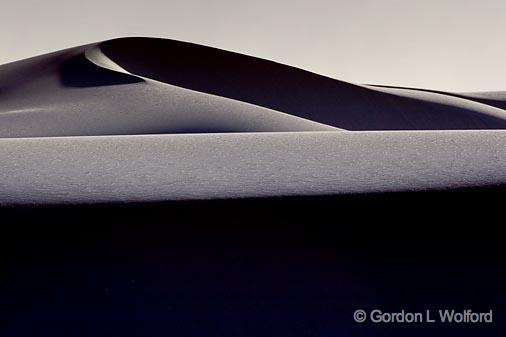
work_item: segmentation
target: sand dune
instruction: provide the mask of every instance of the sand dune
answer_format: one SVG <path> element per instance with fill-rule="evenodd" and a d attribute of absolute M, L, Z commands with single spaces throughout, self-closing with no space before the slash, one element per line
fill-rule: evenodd
<path fill-rule="evenodd" d="M 336 80 L 273 62 L 239 54 L 178 41 L 143 38 L 124 38 L 74 48 L 5 65 L 0 67 L 0 137 L 109 135 L 122 134 L 248 132 L 351 130 L 417 130 L 460 129 L 500 129 L 506 127 L 506 112 L 502 109 L 504 100 L 491 94 L 458 95 L 427 91 L 357 85 Z"/>
<path fill-rule="evenodd" d="M 484 104 L 478 105 L 470 99 L 466 101 L 447 95 L 442 98 L 438 95 L 428 92 L 422 92 L 415 96 L 402 92 L 390 92 L 373 87 L 360 86 L 329 78 L 284 65 L 252 57 L 182 42 L 153 39 L 132 38 L 107 41 L 100 45 L 103 53 L 129 72 L 185 88 L 251 103 L 348 130 L 379 130 L 504 128 L 506 124 L 506 112 Z"/>
<path fill-rule="evenodd" d="M 89 45 L 2 66 L 0 70 L 0 137 L 75 136 L 98 135 L 220 132 L 313 131 L 336 130 L 336 128 L 275 111 L 230 99 L 193 91 L 123 73 L 106 58 L 102 54 L 96 45 Z"/>
<path fill-rule="evenodd" d="M 73 48 L 0 66 L 0 179 L 0 203 L 70 203 L 124 201 L 143 201 L 343 194 L 451 189 L 505 185 L 506 131 L 484 129 L 506 129 L 505 92 L 471 93 L 450 93 L 421 89 L 352 84 L 273 62 L 213 48 L 178 41 L 146 38 L 123 38 Z"/>

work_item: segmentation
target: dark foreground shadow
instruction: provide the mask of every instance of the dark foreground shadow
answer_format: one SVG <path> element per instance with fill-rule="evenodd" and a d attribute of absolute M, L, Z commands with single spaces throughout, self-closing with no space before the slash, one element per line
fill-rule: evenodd
<path fill-rule="evenodd" d="M 506 193 L 493 189 L 451 192 L 343 197 L 270 199 L 118 205 L 91 205 L 83 207 L 44 207 L 2 210 L 0 304 L 0 336 L 10 336 L 349 336 L 502 336 L 506 330 L 505 312 L 506 296 L 506 247 L 501 236 L 502 202 Z M 441 309 L 484 311 L 493 310 L 495 324 L 357 324 L 352 319 L 356 309 L 387 311 Z"/>

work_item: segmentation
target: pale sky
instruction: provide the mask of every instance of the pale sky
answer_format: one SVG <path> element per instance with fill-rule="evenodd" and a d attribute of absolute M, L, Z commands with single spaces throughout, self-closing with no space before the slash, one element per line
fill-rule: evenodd
<path fill-rule="evenodd" d="M 503 39 L 506 32 L 506 0 L 479 1 L 453 0 L 393 0 L 309 1 L 285 0 L 281 1 L 195 0 L 176 1 L 166 0 L 79 0 L 32 0 L 20 1 L 2 0 L 0 7 L 0 64 L 64 48 L 121 36 L 149 36 L 170 38 L 208 45 L 277 61 L 350 82 L 407 86 L 459 91 L 506 90 L 506 44 Z"/>

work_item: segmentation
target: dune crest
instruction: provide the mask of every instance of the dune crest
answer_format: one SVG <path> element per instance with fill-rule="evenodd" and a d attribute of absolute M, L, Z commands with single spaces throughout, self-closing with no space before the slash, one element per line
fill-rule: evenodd
<path fill-rule="evenodd" d="M 35 137 L 152 134 L 197 133 L 313 131 L 339 130 L 338 128 L 239 101 L 189 90 L 133 75 L 122 69 L 101 52 L 100 44 L 91 44 L 0 66 L 0 137 Z"/>
<path fill-rule="evenodd" d="M 240 54 L 184 42 L 160 39 L 134 38 L 124 38 L 102 42 L 100 46 L 104 54 L 111 58 L 117 64 L 131 73 L 181 87 L 254 104 L 347 130 L 474 129 L 497 129 L 506 127 L 506 112 L 484 102 L 480 106 L 475 100 L 450 94 L 425 91 L 415 97 L 404 91 L 389 92 L 381 87 L 357 85 L 329 78 L 306 71 L 274 62 Z"/>
<path fill-rule="evenodd" d="M 0 66 L 0 137 L 80 136 L 103 135 L 256 132 L 293 132 L 298 131 L 496 129 L 506 128 L 506 114 L 503 101 L 486 93 L 468 95 L 351 84 L 274 62 L 240 54 L 179 41 L 151 38 L 121 38 L 73 48 Z"/>

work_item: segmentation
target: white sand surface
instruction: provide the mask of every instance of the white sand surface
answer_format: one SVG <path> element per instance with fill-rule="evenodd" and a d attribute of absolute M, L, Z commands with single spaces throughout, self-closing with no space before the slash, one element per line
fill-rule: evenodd
<path fill-rule="evenodd" d="M 437 131 L 395 132 L 329 132 L 212 134 L 72 137 L 0 139 L 0 155 L 2 162 L 0 173 L 0 202 L 4 204 L 40 203 L 89 203 L 93 202 L 150 201 L 251 197 L 332 195 L 356 193 L 434 190 L 442 190 L 467 187 L 505 186 L 506 179 L 506 131 Z"/>

